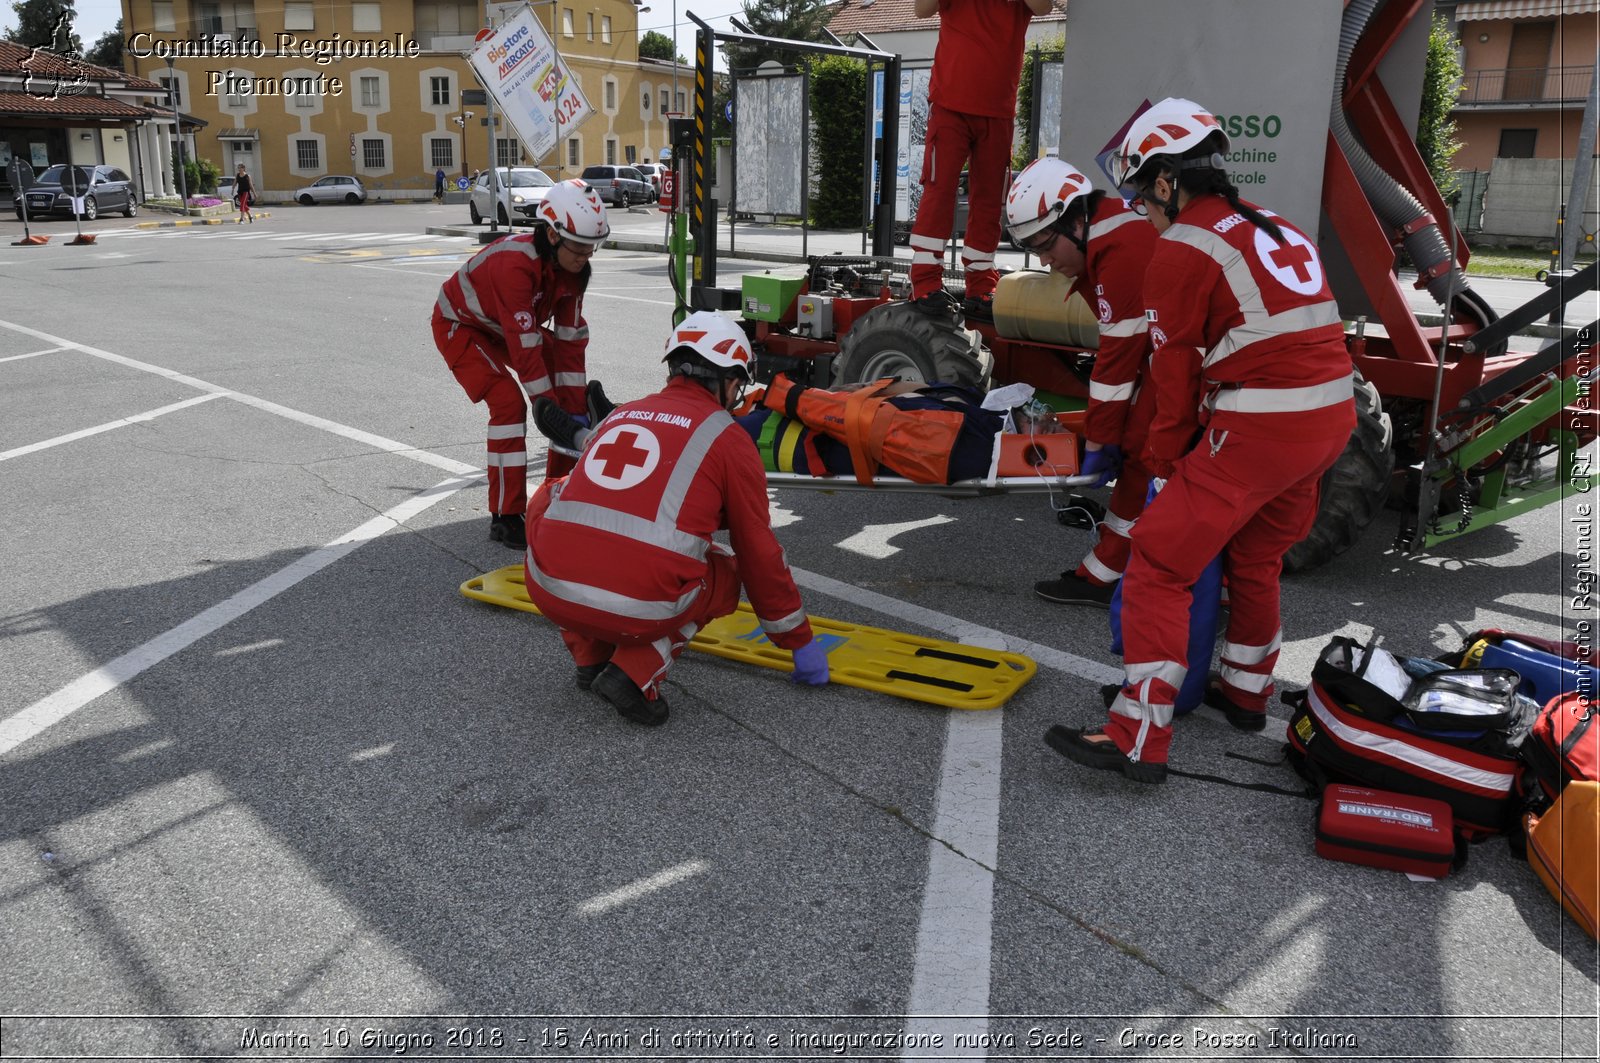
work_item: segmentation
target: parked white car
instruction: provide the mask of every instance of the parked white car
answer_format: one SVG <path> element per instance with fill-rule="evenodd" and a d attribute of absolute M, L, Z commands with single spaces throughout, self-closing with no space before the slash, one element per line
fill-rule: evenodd
<path fill-rule="evenodd" d="M 533 220 L 534 213 L 554 182 L 546 173 L 536 167 L 498 167 L 496 174 L 499 197 L 499 208 L 497 212 L 490 209 L 493 201 L 488 171 L 479 174 L 470 191 L 469 213 L 472 224 L 480 224 L 495 214 L 501 224 L 509 225 L 514 214 L 527 221 Z"/>
<path fill-rule="evenodd" d="M 296 190 L 294 197 L 300 204 L 308 206 L 319 203 L 337 203 L 356 204 L 363 203 L 367 197 L 366 191 L 360 180 L 352 176 L 330 175 L 319 179 L 311 185 Z"/>

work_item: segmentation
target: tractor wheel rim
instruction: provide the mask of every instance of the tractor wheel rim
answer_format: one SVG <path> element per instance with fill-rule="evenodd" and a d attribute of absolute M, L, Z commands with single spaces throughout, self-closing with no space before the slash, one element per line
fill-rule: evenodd
<path fill-rule="evenodd" d="M 916 361 L 905 352 L 895 349 L 887 349 L 875 353 L 862 366 L 862 380 L 868 382 L 896 375 L 905 381 L 925 382 L 923 375 Z"/>

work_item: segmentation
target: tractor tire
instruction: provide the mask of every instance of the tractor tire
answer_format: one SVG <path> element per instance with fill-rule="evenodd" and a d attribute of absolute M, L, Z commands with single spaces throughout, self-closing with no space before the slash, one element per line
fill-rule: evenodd
<path fill-rule="evenodd" d="M 987 390 L 994 361 L 975 333 L 960 327 L 953 318 L 936 318 L 923 313 L 909 302 L 892 302 L 872 309 L 859 320 L 841 340 L 833 377 L 834 386 L 872 381 L 888 377 L 925 382 L 936 381 Z"/>
<path fill-rule="evenodd" d="M 1356 371 L 1355 380 L 1357 424 L 1342 455 L 1324 475 L 1321 484 L 1319 508 L 1310 534 L 1290 549 L 1284 560 L 1284 572 L 1305 571 L 1326 563 L 1352 546 L 1370 523 L 1383 511 L 1395 465 L 1392 422 L 1382 408 L 1379 392 Z"/>

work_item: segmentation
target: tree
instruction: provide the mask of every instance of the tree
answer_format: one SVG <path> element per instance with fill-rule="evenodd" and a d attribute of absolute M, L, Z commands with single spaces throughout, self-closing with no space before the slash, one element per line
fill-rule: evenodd
<path fill-rule="evenodd" d="M 73 29 L 76 13 L 72 0 L 14 0 L 11 6 L 19 20 L 17 27 L 5 35 L 10 41 L 29 47 L 43 47 L 57 53 L 67 55 L 82 55 L 83 48 L 81 40 Z"/>
<path fill-rule="evenodd" d="M 828 0 L 744 0 L 742 21 L 754 34 L 812 44 L 822 39 L 822 31 L 831 17 L 832 8 Z M 770 59 L 785 65 L 794 64 L 798 53 L 787 49 L 766 46 L 729 44 L 725 46 L 729 67 L 736 74 L 749 71 Z"/>
<path fill-rule="evenodd" d="M 123 58 L 124 38 L 123 21 L 119 19 L 114 28 L 101 36 L 85 56 L 86 62 L 114 69 L 123 69 Z"/>
<path fill-rule="evenodd" d="M 1456 138 L 1457 126 L 1450 113 L 1455 100 L 1464 88 L 1463 71 L 1455 39 L 1444 16 L 1435 16 L 1430 29 L 1421 103 L 1417 127 L 1416 141 L 1420 154 L 1441 194 L 1450 203 L 1459 193 L 1459 179 L 1452 167 L 1453 155 L 1463 146 Z"/>
<path fill-rule="evenodd" d="M 866 175 L 863 159 L 867 100 L 867 70 L 862 62 L 841 56 L 827 56 L 814 64 L 811 73 L 811 116 L 816 135 L 813 141 L 817 162 L 817 180 L 810 208 L 814 223 L 821 228 L 847 229 L 860 227 Z"/>
<path fill-rule="evenodd" d="M 672 39 L 664 34 L 652 30 L 646 32 L 639 41 L 639 54 L 641 58 L 649 58 L 669 62 L 674 59 L 674 43 Z"/>

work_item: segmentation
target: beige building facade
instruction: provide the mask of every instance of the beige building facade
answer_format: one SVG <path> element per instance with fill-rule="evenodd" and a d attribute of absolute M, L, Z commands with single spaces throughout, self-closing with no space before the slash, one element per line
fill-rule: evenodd
<path fill-rule="evenodd" d="M 122 0 L 126 67 L 130 72 L 175 89 L 179 110 L 206 123 L 193 137 L 194 150 L 230 174 L 240 162 L 255 177 L 263 201 L 281 200 L 323 175 L 346 174 L 360 178 L 373 201 L 421 200 L 432 195 L 436 170 L 443 169 L 452 180 L 490 165 L 491 143 L 485 105 L 462 103 L 462 93 L 482 89 L 465 57 L 478 30 L 523 6 L 472 0 Z M 593 112 L 544 158 L 533 158 L 512 129 L 501 121 L 492 147 L 498 164 L 539 165 L 557 179 L 577 176 L 587 164 L 652 161 L 667 141 L 666 113 L 687 100 L 688 78 L 682 79 L 676 104 L 659 72 L 642 70 L 638 54 L 638 8 L 632 0 L 537 0 L 531 5 L 590 103 Z"/>

